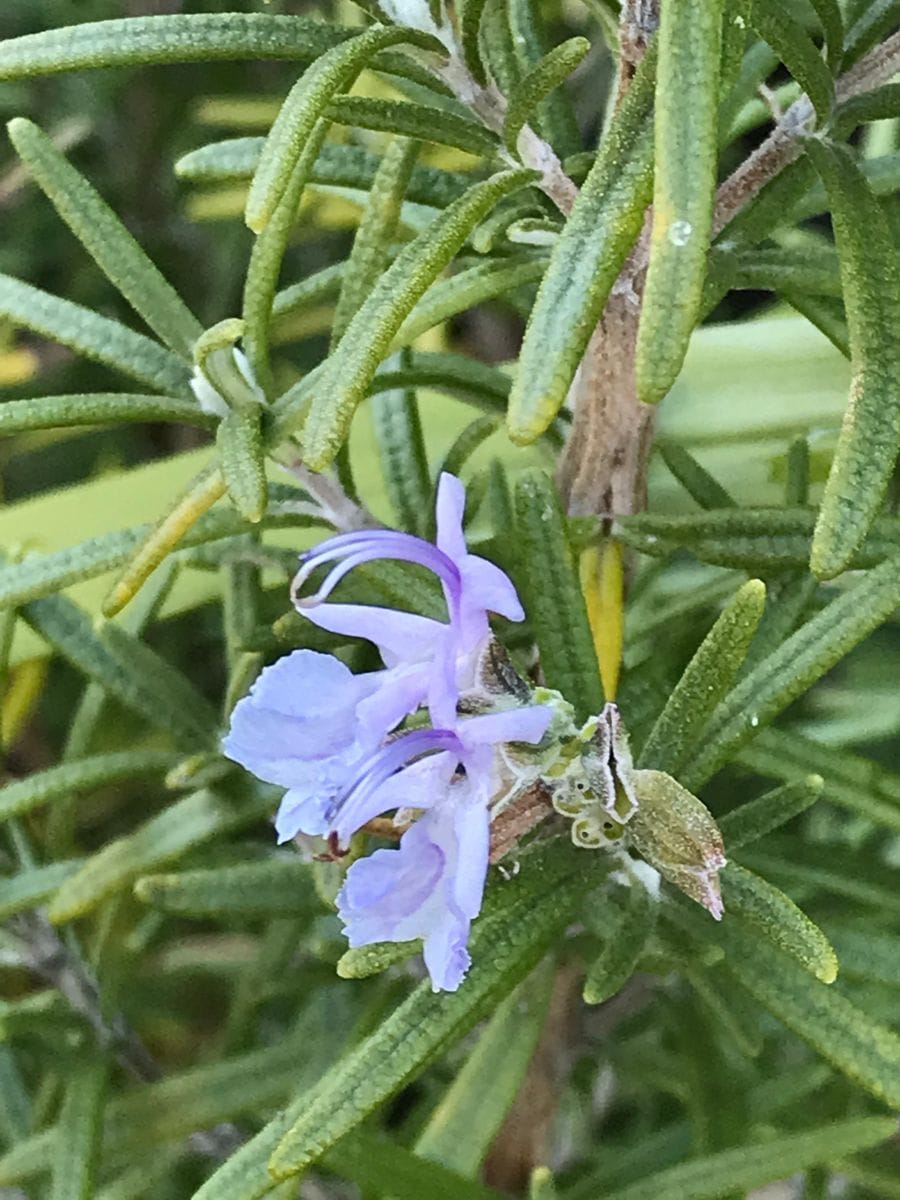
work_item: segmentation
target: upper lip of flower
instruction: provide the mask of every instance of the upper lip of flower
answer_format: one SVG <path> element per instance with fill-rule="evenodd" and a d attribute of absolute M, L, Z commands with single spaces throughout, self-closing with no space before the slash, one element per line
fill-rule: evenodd
<path fill-rule="evenodd" d="M 424 567 L 439 577 L 444 587 L 452 620 L 458 611 L 462 588 L 462 581 L 459 567 L 449 556 L 432 544 L 411 534 L 385 529 L 373 529 L 335 536 L 301 557 L 301 568 L 293 580 L 291 594 L 294 604 L 301 609 L 313 607 L 323 602 L 346 574 L 357 566 L 369 561 L 388 558 L 410 562 Z M 303 586 L 318 566 L 332 562 L 336 562 L 316 593 L 306 598 L 299 595 Z"/>

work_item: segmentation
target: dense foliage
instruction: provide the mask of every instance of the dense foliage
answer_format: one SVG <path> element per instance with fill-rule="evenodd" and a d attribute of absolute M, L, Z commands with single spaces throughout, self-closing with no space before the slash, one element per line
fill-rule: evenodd
<path fill-rule="evenodd" d="M 898 444 L 900 440 L 899 8 L 894 0 L 529 0 L 339 0 L 321 6 L 261 0 L 4 0 L 0 12 L 0 103 L 11 141 L 0 157 L 0 548 L 0 1194 L 59 1200 L 253 1200 L 304 1195 L 486 1200 L 503 1192 L 548 1200 L 713 1200 L 784 1179 L 806 1196 L 900 1196 L 895 1111 L 900 1104 L 900 777 Z M 617 842 L 581 848 L 550 775 L 496 821 L 484 909 L 471 928 L 472 967 L 457 991 L 433 992 L 412 942 L 347 948 L 333 904 L 347 865 L 321 843 L 276 846 L 271 821 L 283 793 L 222 756 L 222 734 L 259 673 L 297 648 L 336 655 L 357 674 L 381 666 L 373 647 L 321 629 L 290 603 L 298 554 L 326 538 L 383 524 L 431 542 L 441 473 L 465 480 L 468 547 L 511 575 L 526 620 L 493 622 L 510 688 L 565 697 L 577 724 L 605 712 L 611 812 L 632 783 L 617 721 L 629 731 L 639 811 Z M 335 598 L 445 618 L 435 579 L 408 562 L 372 560 L 347 575 Z M 391 842 L 386 822 L 352 837 L 350 860 Z M 702 866 L 718 878 L 725 916 L 716 898 L 690 882 Z"/>

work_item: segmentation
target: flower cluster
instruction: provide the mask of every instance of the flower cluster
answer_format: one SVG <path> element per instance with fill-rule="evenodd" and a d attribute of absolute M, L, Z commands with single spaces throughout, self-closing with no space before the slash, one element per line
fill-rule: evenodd
<path fill-rule="evenodd" d="M 422 938 L 426 965 L 435 989 L 456 990 L 468 968 L 468 928 L 480 909 L 488 863 L 490 808 L 513 758 L 503 751 L 510 742 L 538 745 L 554 717 L 552 705 L 524 703 L 510 695 L 461 707 L 488 709 L 471 716 L 461 715 L 460 700 L 477 690 L 479 668 L 491 639 L 489 612 L 520 622 L 524 614 L 511 581 L 498 567 L 468 551 L 463 532 L 464 490 L 457 478 L 444 473 L 437 488 L 436 545 L 402 532 L 372 529 L 335 536 L 304 557 L 292 591 L 296 608 L 322 629 L 374 643 L 385 668 L 356 676 L 335 656 L 299 649 L 263 671 L 248 696 L 236 706 L 223 751 L 258 777 L 287 789 L 275 821 L 280 842 L 302 834 L 328 836 L 342 846 L 374 817 L 392 811 L 415 818 L 395 848 L 381 849 L 351 864 L 336 902 L 350 946 Z M 402 560 L 428 569 L 440 580 L 447 607 L 446 622 L 376 606 L 326 602 L 339 581 L 356 566 L 377 559 Z M 310 576 L 323 564 L 331 567 L 316 593 L 303 595 Z"/>

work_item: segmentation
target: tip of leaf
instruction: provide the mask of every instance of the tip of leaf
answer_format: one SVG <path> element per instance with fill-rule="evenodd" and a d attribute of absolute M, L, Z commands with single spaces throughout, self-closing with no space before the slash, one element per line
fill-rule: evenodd
<path fill-rule="evenodd" d="M 116 616 L 127 604 L 134 594 L 133 590 L 121 583 L 117 583 L 111 590 L 104 599 L 101 605 L 101 612 L 104 617 L 110 618 Z"/>
<path fill-rule="evenodd" d="M 814 532 L 810 555 L 810 571 L 819 580 L 828 581 L 840 575 L 848 566 L 857 547 L 855 543 L 851 543 L 845 538 L 836 539 L 829 524 L 823 524 L 821 517 Z"/>
<path fill-rule="evenodd" d="M 533 421 L 529 422 L 521 422 L 516 420 L 511 413 L 507 415 L 507 433 L 510 440 L 515 445 L 524 447 L 533 444 L 546 430 L 549 424 L 539 424 Z"/>
<path fill-rule="evenodd" d="M 11 140 L 15 141 L 17 134 L 25 133 L 36 126 L 29 119 L 22 117 L 14 117 L 7 122 L 6 127 Z"/>
<path fill-rule="evenodd" d="M 829 985 L 835 982 L 838 976 L 839 966 L 838 959 L 832 950 L 815 968 L 814 974 L 817 979 L 824 984 Z"/>
<path fill-rule="evenodd" d="M 812 791 L 818 793 L 822 791 L 825 785 L 824 778 L 818 774 L 811 774 L 805 777 L 805 785 Z"/>
<path fill-rule="evenodd" d="M 255 204 L 252 204 L 248 201 L 245 211 L 244 218 L 246 226 L 257 236 L 263 232 L 268 224 L 270 216 L 269 211 Z"/>

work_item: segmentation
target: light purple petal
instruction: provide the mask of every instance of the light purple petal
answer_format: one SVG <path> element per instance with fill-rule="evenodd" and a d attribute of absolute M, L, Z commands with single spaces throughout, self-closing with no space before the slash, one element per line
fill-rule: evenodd
<path fill-rule="evenodd" d="M 397 664 L 430 659 L 435 651 L 435 647 L 446 635 L 446 624 L 415 614 L 376 606 L 329 603 L 300 609 L 301 613 L 319 627 L 328 631 L 352 637 L 360 637 L 373 643 L 379 650 L 386 666 L 391 667 Z"/>
<path fill-rule="evenodd" d="M 378 673 L 356 676 L 334 656 L 299 649 L 263 671 L 249 693 L 235 706 L 229 731 L 222 743 L 223 752 L 261 779 L 287 787 L 307 783 L 310 762 L 347 754 L 355 746 L 358 731 L 355 716 L 357 705 L 378 686 Z"/>
<path fill-rule="evenodd" d="M 465 488 L 458 478 L 443 471 L 438 484 L 436 502 L 436 546 L 459 566 L 462 560 L 468 554 L 463 528 L 463 521 L 465 509 Z"/>
<path fill-rule="evenodd" d="M 279 844 L 283 844 L 300 834 L 324 836 L 330 831 L 325 816 L 325 811 L 331 798 L 328 792 L 319 792 L 303 789 L 291 789 L 285 793 L 276 815 L 275 828 Z"/>
<path fill-rule="evenodd" d="M 513 583 L 505 573 L 493 563 L 477 555 L 467 555 L 460 565 L 462 581 L 462 604 L 465 609 L 479 609 L 483 611 L 496 613 L 512 621 L 523 621 L 524 612 Z"/>
<path fill-rule="evenodd" d="M 466 748 L 514 741 L 535 744 L 541 740 L 552 719 L 552 709 L 548 706 L 535 705 L 513 708 L 470 718 L 459 723 L 457 731 Z"/>
<path fill-rule="evenodd" d="M 379 941 L 400 941 L 423 938 L 424 958 L 435 990 L 457 990 L 470 962 L 466 948 L 471 920 L 480 910 L 488 859 L 489 824 L 487 810 L 482 804 L 472 801 L 468 783 L 464 779 L 449 784 L 442 800 L 404 834 L 397 850 L 381 850 L 351 866 L 337 904 L 351 947 Z"/>
<path fill-rule="evenodd" d="M 356 712 L 361 728 L 365 733 L 367 742 L 373 740 L 369 734 L 380 740 L 384 733 L 391 730 L 406 716 L 416 711 L 424 701 L 428 690 L 431 672 L 427 664 L 415 664 L 408 667 L 400 667 L 380 672 L 382 678 L 380 686 L 359 703 Z"/>

